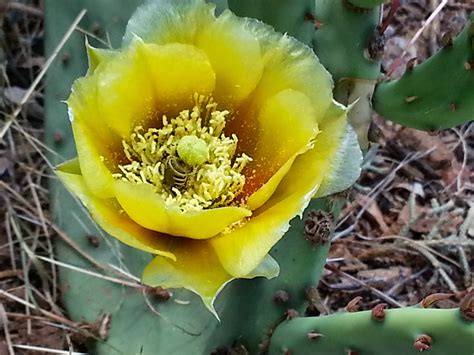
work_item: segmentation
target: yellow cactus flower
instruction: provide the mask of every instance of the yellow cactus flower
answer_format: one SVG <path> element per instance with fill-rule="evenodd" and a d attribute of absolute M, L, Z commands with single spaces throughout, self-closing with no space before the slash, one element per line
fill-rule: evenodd
<path fill-rule="evenodd" d="M 289 228 L 289 221 L 303 211 L 311 199 L 339 191 L 348 187 L 359 174 L 361 156 L 356 137 L 346 122 L 346 109 L 332 101 L 332 80 L 311 49 L 291 37 L 277 33 L 269 26 L 256 20 L 237 17 L 228 10 L 215 17 L 214 6 L 202 0 L 164 0 L 150 2 L 137 10 L 128 25 L 121 51 L 88 48 L 90 71 L 74 83 L 68 104 L 78 157 L 58 167 L 58 175 L 67 188 L 81 200 L 97 223 L 109 234 L 127 245 L 156 255 L 143 272 L 142 279 L 145 284 L 170 288 L 184 287 L 198 293 L 212 312 L 215 297 L 225 284 L 234 278 L 274 277 L 279 273 L 278 264 L 267 254 Z"/>

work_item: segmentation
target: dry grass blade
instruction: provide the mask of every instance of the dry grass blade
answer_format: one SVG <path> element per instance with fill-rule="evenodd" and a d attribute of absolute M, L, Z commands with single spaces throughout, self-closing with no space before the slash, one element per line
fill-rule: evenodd
<path fill-rule="evenodd" d="M 429 26 L 439 14 L 449 1 L 447 0 L 442 0 L 442 1 L 431 14 L 411 39 L 409 43 L 405 48 L 402 53 L 394 62 L 391 68 L 387 74 L 387 78 L 391 78 L 394 71 L 400 64 L 405 56 L 409 52 L 410 47 L 414 46 L 417 41 L 420 37 L 424 30 L 429 27 Z"/>
<path fill-rule="evenodd" d="M 12 345 L 11 338 L 8 325 L 8 318 L 5 311 L 4 307 L 2 303 L 0 303 L 0 320 L 3 328 L 8 349 L 10 355 L 14 355 L 15 353 Z"/>
<path fill-rule="evenodd" d="M 141 284 L 135 282 L 131 282 L 124 280 L 104 275 L 88 270 L 71 265 L 55 260 L 41 256 L 37 256 L 38 259 L 49 262 L 49 263 L 70 269 L 79 272 L 95 277 L 125 286 L 136 288 L 142 288 L 146 287 Z"/>
<path fill-rule="evenodd" d="M 20 102 L 18 106 L 13 112 L 9 118 L 0 132 L 0 140 L 2 139 L 10 127 L 13 122 L 17 117 L 23 108 L 26 102 L 29 100 L 51 65 L 58 55 L 61 50 L 64 46 L 69 38 L 75 30 L 77 26 L 87 12 L 84 8 L 78 15 L 71 25 L 67 32 L 65 34 L 62 39 L 46 62 L 41 71 L 37 76 L 33 82 L 25 93 Z"/>
<path fill-rule="evenodd" d="M 6 11 L 9 10 L 18 10 L 29 14 L 34 16 L 41 17 L 43 16 L 43 11 L 35 7 L 29 6 L 25 4 L 17 2 L 11 1 L 4 5 L 0 5 L 1 6 L 6 6 Z"/>

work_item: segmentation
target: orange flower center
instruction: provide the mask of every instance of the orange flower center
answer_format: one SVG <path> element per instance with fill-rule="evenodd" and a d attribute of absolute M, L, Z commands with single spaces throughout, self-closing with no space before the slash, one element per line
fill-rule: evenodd
<path fill-rule="evenodd" d="M 170 120 L 164 115 L 162 119 L 163 127 L 158 129 L 154 128 L 145 129 L 141 126 L 137 126 L 128 141 L 122 141 L 125 155 L 129 163 L 118 166 L 120 172 L 113 174 L 115 178 L 139 184 L 146 183 L 154 186 L 157 192 L 169 206 L 175 206 L 184 212 L 244 203 L 235 199 L 244 188 L 246 178 L 242 171 L 251 158 L 244 153 L 236 155 L 238 139 L 235 133 L 229 137 L 223 133 L 229 111 L 225 110 L 221 111 L 217 110 L 217 103 L 210 97 L 194 94 L 195 106 L 190 110 L 184 110 L 176 117 Z"/>

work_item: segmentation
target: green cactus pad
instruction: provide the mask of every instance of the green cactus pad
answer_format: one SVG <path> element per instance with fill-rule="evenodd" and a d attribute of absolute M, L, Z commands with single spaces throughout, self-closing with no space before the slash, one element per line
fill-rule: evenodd
<path fill-rule="evenodd" d="M 374 109 L 385 118 L 409 127 L 425 130 L 442 129 L 452 127 L 474 119 L 474 13 L 463 31 L 453 43 L 443 48 L 435 55 L 422 64 L 406 72 L 398 81 L 384 82 L 377 86 L 374 96 Z"/>
<path fill-rule="evenodd" d="M 379 21 L 379 9 L 373 9 L 366 12 L 358 12 L 352 11 L 345 6 L 343 0 L 336 0 L 330 1 L 320 0 L 316 0 L 315 11 L 315 18 L 321 28 L 315 31 L 313 41 L 313 47 L 321 62 L 330 72 L 333 75 L 336 85 L 340 79 L 347 78 L 351 78 L 369 80 L 377 80 L 380 74 L 380 62 L 377 60 L 374 61 L 369 59 L 366 52 L 371 38 Z"/>
<path fill-rule="evenodd" d="M 403 308 L 385 311 L 385 316 L 383 320 L 374 320 L 370 311 L 351 313 L 339 313 L 327 316 L 304 318 L 298 318 L 282 323 L 275 331 L 271 341 L 270 354 L 322 354 L 326 355 L 357 354 L 371 355 L 380 354 L 386 355 L 413 354 L 420 354 L 422 347 L 429 355 L 444 355 L 448 354 L 465 355 L 472 355 L 474 351 L 474 323 L 466 321 L 462 318 L 458 309 L 443 310 L 437 309 Z"/>
<path fill-rule="evenodd" d="M 256 18 L 273 26 L 278 31 L 282 33 L 286 33 L 298 39 L 302 42 L 310 46 L 311 44 L 315 28 L 311 18 L 314 13 L 314 1 L 307 0 L 290 1 L 286 0 L 229 0 L 228 3 L 230 9 L 236 14 L 240 16 Z"/>

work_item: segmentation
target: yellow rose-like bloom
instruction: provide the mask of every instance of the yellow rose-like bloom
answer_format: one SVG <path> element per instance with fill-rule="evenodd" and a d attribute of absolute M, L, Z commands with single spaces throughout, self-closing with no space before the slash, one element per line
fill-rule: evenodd
<path fill-rule="evenodd" d="M 361 156 L 354 135 L 346 123 L 346 109 L 332 102 L 332 80 L 310 49 L 292 38 L 275 32 L 272 28 L 256 20 L 240 18 L 227 11 L 216 18 L 213 6 L 201 0 L 164 0 L 150 3 L 138 9 L 129 22 L 121 51 L 111 51 L 88 48 L 90 67 L 87 75 L 75 82 L 67 103 L 79 157 L 58 167 L 58 175 L 65 185 L 83 202 L 99 225 L 111 235 L 126 244 L 157 256 L 144 270 L 142 278 L 145 284 L 169 288 L 185 287 L 199 294 L 210 309 L 219 290 L 233 278 L 270 277 L 278 275 L 278 264 L 267 254 L 289 228 L 289 221 L 302 212 L 312 198 L 336 192 L 348 187 L 358 175 Z"/>

